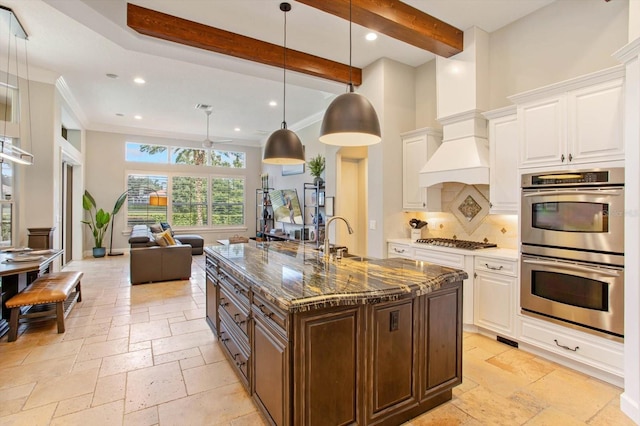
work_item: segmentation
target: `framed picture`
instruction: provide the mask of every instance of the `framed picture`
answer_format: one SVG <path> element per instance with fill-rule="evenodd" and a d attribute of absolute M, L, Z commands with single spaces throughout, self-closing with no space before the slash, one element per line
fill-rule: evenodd
<path fill-rule="evenodd" d="M 334 197 L 327 197 L 326 196 L 324 206 L 325 204 L 325 214 L 327 217 L 332 216 L 334 216 Z"/>
<path fill-rule="evenodd" d="M 282 176 L 295 175 L 299 174 L 303 174 L 305 170 L 304 168 L 305 164 L 303 163 L 304 164 L 294 165 L 283 165 L 282 168 Z"/>

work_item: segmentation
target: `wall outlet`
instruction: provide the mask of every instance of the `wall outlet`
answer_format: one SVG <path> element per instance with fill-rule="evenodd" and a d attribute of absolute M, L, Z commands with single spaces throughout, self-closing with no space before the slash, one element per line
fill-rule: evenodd
<path fill-rule="evenodd" d="M 376 220 L 370 220 L 369 223 L 369 229 L 371 230 L 375 230 L 377 226 Z"/>

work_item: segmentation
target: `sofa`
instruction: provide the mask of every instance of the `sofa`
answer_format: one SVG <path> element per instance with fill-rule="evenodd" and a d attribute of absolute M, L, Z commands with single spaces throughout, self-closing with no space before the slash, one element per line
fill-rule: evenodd
<path fill-rule="evenodd" d="M 141 248 L 132 248 L 130 251 L 130 276 L 131 284 L 138 284 L 163 281 L 189 279 L 191 275 L 192 257 L 192 251 L 190 245 L 174 245 L 164 247 L 160 246 L 156 246 Z"/>
<path fill-rule="evenodd" d="M 159 246 L 151 229 L 146 225 L 134 225 L 129 239 L 130 249 Z M 192 255 L 201 255 L 204 251 L 204 239 L 198 235 L 184 234 L 186 235 L 173 235 L 173 237 L 179 244 L 191 246 Z M 166 226 L 164 227 L 171 231 L 170 227 Z M 155 229 L 161 232 L 162 228 L 158 229 Z M 159 227 L 161 225 L 154 225 Z"/>

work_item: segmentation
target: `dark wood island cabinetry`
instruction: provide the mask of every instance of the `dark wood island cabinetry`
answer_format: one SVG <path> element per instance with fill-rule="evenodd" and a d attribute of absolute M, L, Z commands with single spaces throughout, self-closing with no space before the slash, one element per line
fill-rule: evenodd
<path fill-rule="evenodd" d="M 462 271 L 404 259 L 325 262 L 310 248 L 290 242 L 261 244 L 251 243 L 207 247 L 207 319 L 241 381 L 271 423 L 278 425 L 397 425 L 451 399 L 451 389 L 462 381 L 462 281 L 467 275 Z"/>

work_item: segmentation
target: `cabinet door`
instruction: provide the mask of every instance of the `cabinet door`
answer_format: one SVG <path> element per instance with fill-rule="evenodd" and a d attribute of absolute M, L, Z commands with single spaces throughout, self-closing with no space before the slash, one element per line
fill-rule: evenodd
<path fill-rule="evenodd" d="M 357 405 L 360 379 L 357 373 L 363 361 L 361 354 L 361 310 L 357 307 L 350 307 L 305 315 L 297 314 L 294 332 L 295 363 L 297 367 L 294 380 L 294 408 L 294 425 L 336 425 L 363 424 L 360 418 L 362 413 Z"/>
<path fill-rule="evenodd" d="M 517 214 L 520 190 L 520 184 L 518 176 L 518 138 L 517 115 L 511 115 L 494 119 L 489 122 L 490 148 L 490 201 L 491 205 L 490 212 L 494 214 Z"/>
<path fill-rule="evenodd" d="M 395 302 L 371 306 L 369 319 L 372 329 L 369 344 L 370 362 L 368 374 L 368 388 L 373 389 L 368 394 L 370 411 L 368 414 L 372 420 L 377 418 L 376 414 L 389 415 L 395 408 L 401 409 L 407 405 L 416 403 L 416 393 L 414 387 L 416 381 L 414 365 L 416 357 L 414 339 L 414 302 L 416 298 L 404 301 Z"/>
<path fill-rule="evenodd" d="M 588 162 L 624 159 L 623 122 L 623 83 L 621 78 L 612 81 L 573 91 L 568 93 L 568 106 L 569 126 L 568 130 L 569 144 L 568 150 L 573 162 L 583 163 Z"/>
<path fill-rule="evenodd" d="M 475 301 L 474 313 L 476 325 L 483 327 L 502 335 L 506 337 L 512 337 L 515 335 L 514 328 L 514 319 L 515 321 L 514 308 L 515 302 L 513 297 L 517 284 L 517 278 L 497 274 L 481 272 L 477 272 L 474 291 Z"/>
<path fill-rule="evenodd" d="M 423 370 L 421 382 L 421 395 L 424 399 L 462 382 L 462 302 L 461 285 L 451 288 L 437 291 L 430 294 L 424 298 L 424 305 L 422 314 L 424 327 L 420 345 L 424 357 L 421 363 Z"/>
<path fill-rule="evenodd" d="M 564 95 L 539 101 L 527 103 L 518 107 L 518 120 L 520 147 L 520 167 L 556 166 L 567 162 L 566 147 L 566 136 L 565 101 Z"/>
<path fill-rule="evenodd" d="M 256 317 L 254 324 L 253 345 L 252 352 L 254 365 L 252 374 L 253 379 L 254 397 L 270 416 L 274 424 L 279 426 L 291 424 L 290 415 L 289 354 L 287 342 L 271 330 L 269 326 Z"/>
<path fill-rule="evenodd" d="M 426 163 L 428 159 L 435 151 L 441 143 L 440 135 L 425 133 L 409 136 L 403 138 L 403 208 L 410 210 L 418 210 L 441 211 L 441 185 L 433 186 L 428 188 L 424 188 L 419 185 L 419 173 Z"/>
<path fill-rule="evenodd" d="M 219 320 L 217 311 L 219 298 L 218 292 L 219 290 L 213 279 L 207 274 L 206 283 L 206 316 L 207 322 L 212 329 L 215 335 L 218 336 L 219 328 Z"/>

